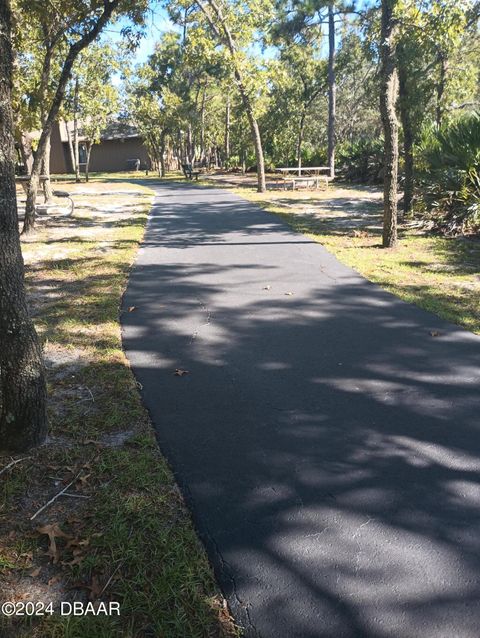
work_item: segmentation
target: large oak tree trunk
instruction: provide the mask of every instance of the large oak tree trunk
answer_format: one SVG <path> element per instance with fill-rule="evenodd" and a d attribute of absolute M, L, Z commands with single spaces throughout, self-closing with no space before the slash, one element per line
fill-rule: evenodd
<path fill-rule="evenodd" d="M 332 180 L 335 176 L 335 147 L 336 141 L 335 137 L 336 111 L 336 85 L 335 62 L 335 31 L 334 8 L 334 3 L 330 2 L 328 6 L 328 21 L 329 25 L 328 32 L 329 47 L 328 70 L 328 165 L 330 169 L 330 176 Z"/>
<path fill-rule="evenodd" d="M 12 69 L 11 30 L 11 14 L 9 0 L 3 0 L 0 4 L 0 333 L 1 337 L 0 358 L 0 448 L 19 452 L 39 444 L 45 439 L 47 428 L 46 405 L 46 387 L 39 343 L 33 324 L 28 314 L 24 281 L 24 266 L 20 248 L 15 183 L 15 158 L 11 101 Z"/>
<path fill-rule="evenodd" d="M 381 60 L 380 77 L 380 109 L 384 135 L 384 205 L 383 228 L 383 247 L 394 247 L 397 242 L 397 193 L 398 171 L 398 123 L 395 109 L 398 87 L 395 54 L 395 37 L 396 26 L 393 14 L 397 0 L 382 0 L 381 7 L 382 11 L 381 18 L 381 42 L 380 46 Z"/>

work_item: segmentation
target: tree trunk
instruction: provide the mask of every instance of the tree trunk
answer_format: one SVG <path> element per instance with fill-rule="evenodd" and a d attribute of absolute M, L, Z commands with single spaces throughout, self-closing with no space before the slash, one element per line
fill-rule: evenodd
<path fill-rule="evenodd" d="M 395 108 L 398 87 L 395 56 L 395 38 L 396 24 L 393 14 L 396 4 L 396 0 L 382 0 L 381 30 L 380 109 L 384 134 L 384 207 L 383 230 L 383 247 L 394 247 L 397 242 L 397 192 L 398 170 L 398 125 Z"/>
<path fill-rule="evenodd" d="M 414 132 L 412 124 L 410 108 L 412 99 L 409 93 L 408 84 L 408 70 L 400 60 L 398 69 L 399 87 L 399 98 L 400 114 L 403 132 L 404 144 L 404 191 L 403 206 L 404 214 L 408 214 L 411 210 L 412 206 L 414 190 L 414 159 L 413 155 L 414 137 Z"/>
<path fill-rule="evenodd" d="M 78 184 L 81 181 L 80 176 L 79 153 L 78 121 L 79 103 L 79 82 L 78 77 L 75 79 L 74 96 L 74 130 L 73 141 L 74 149 L 75 171 L 75 180 Z"/>
<path fill-rule="evenodd" d="M 31 140 L 24 131 L 20 136 L 19 144 L 22 161 L 28 174 L 30 173 L 33 165 L 33 156 Z"/>
<path fill-rule="evenodd" d="M 234 76 L 249 123 L 252 136 L 254 143 L 257 166 L 257 192 L 266 192 L 265 170 L 263 150 L 260 132 L 251 100 L 245 85 L 241 71 L 237 63 L 236 49 L 236 45 L 226 20 L 223 15 L 220 8 L 214 0 L 205 0 L 212 9 L 223 31 L 224 37 L 221 33 L 210 13 L 203 4 L 201 0 L 196 0 L 197 4 L 204 14 L 210 26 L 219 40 L 227 46 L 234 69 Z"/>
<path fill-rule="evenodd" d="M 75 156 L 73 142 L 70 130 L 67 121 L 64 121 L 65 125 L 67 134 L 68 145 L 69 147 L 70 159 L 72 167 L 72 172 L 75 173 Z"/>
<path fill-rule="evenodd" d="M 205 150 L 205 128 L 206 106 L 206 96 L 207 84 L 204 85 L 201 104 L 201 115 L 200 144 L 200 160 L 203 164 L 206 155 Z"/>
<path fill-rule="evenodd" d="M 193 161 L 194 159 L 193 154 L 192 131 L 192 127 L 190 122 L 188 123 L 187 132 L 186 148 L 187 156 L 187 163 L 193 165 Z"/>
<path fill-rule="evenodd" d="M 225 167 L 228 168 L 230 159 L 230 137 L 231 115 L 230 94 L 227 94 L 226 102 L 225 121 L 225 142 L 224 146 L 225 158 Z"/>
<path fill-rule="evenodd" d="M 48 26 L 43 25 L 45 53 L 42 68 L 40 86 L 40 115 L 42 127 L 45 126 L 47 115 L 48 91 L 48 86 L 50 81 L 51 69 L 51 64 L 53 53 L 53 45 L 51 41 L 48 37 Z M 43 186 L 45 198 L 45 202 L 51 202 L 52 198 L 52 191 L 50 179 L 50 151 L 51 147 L 50 140 L 51 135 L 48 135 L 42 160 L 42 169 L 43 173 L 48 179 L 45 181 Z"/>
<path fill-rule="evenodd" d="M 177 132 L 177 170 L 181 170 L 181 166 L 184 161 L 183 156 L 183 155 L 182 133 L 180 129 Z"/>
<path fill-rule="evenodd" d="M 90 141 L 86 141 L 86 154 L 85 175 L 85 181 L 88 182 L 89 180 L 89 169 L 91 153 L 93 145 Z"/>
<path fill-rule="evenodd" d="M 11 103 L 12 67 L 11 30 L 11 13 L 9 0 L 4 0 L 0 5 L 0 333 L 2 337 L 0 352 L 0 439 L 2 450 L 21 451 L 39 444 L 45 439 L 47 431 L 46 400 L 46 386 L 39 342 L 32 322 L 28 314 L 24 281 L 24 267 L 21 251 L 18 225 L 15 180 L 15 151 L 13 135 L 13 121 Z"/>
<path fill-rule="evenodd" d="M 53 196 L 50 178 L 50 156 L 51 152 L 50 135 L 49 135 L 46 142 L 45 151 L 43 162 L 43 174 L 49 178 L 44 182 L 43 186 L 45 198 L 45 202 L 48 203 L 52 201 Z"/>
<path fill-rule="evenodd" d="M 336 112 L 336 85 L 335 62 L 335 32 L 334 9 L 334 3 L 330 2 L 328 6 L 328 21 L 329 25 L 328 32 L 329 47 L 328 70 L 328 165 L 330 169 L 330 176 L 332 180 L 335 176 L 335 149 L 336 139 L 335 134 Z"/>
<path fill-rule="evenodd" d="M 302 156 L 301 154 L 302 152 L 303 138 L 305 121 L 306 113 L 303 109 L 299 124 L 299 128 L 297 140 L 297 147 L 296 151 L 298 171 L 298 175 L 301 176 L 302 160 Z"/>
<path fill-rule="evenodd" d="M 262 143 L 259 128 L 250 103 L 249 99 L 244 101 L 245 108 L 247 111 L 247 115 L 249 120 L 250 126 L 254 140 L 256 160 L 257 162 L 257 192 L 265 192 L 266 190 L 265 170 Z"/>
<path fill-rule="evenodd" d="M 440 66 L 439 74 L 439 78 L 436 89 L 437 91 L 436 116 L 436 123 L 439 128 L 442 123 L 444 111 L 443 96 L 445 91 L 446 79 L 448 68 L 448 60 L 446 56 L 441 50 L 438 55 L 438 59 Z"/>
<path fill-rule="evenodd" d="M 23 232 L 27 233 L 34 228 L 35 220 L 35 206 L 41 168 L 47 142 L 52 130 L 53 125 L 58 115 L 63 99 L 67 83 L 70 78 L 73 65 L 80 52 L 96 38 L 110 18 L 120 1 L 121 0 L 105 0 L 103 12 L 93 23 L 90 29 L 78 40 L 70 46 L 61 71 L 56 91 L 50 106 L 49 112 L 43 127 L 32 168 L 31 178 L 29 184 L 26 203 Z"/>
<path fill-rule="evenodd" d="M 165 151 L 167 130 L 162 130 L 160 137 L 159 162 L 160 160 L 160 175 L 162 178 L 166 176 L 165 156 Z"/>

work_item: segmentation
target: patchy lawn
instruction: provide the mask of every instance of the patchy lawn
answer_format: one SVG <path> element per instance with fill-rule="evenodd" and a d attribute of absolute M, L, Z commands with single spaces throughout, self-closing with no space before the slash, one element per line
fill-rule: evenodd
<path fill-rule="evenodd" d="M 51 615 L 10 619 L 0 615 L 0 635 L 46 638 L 181 637 L 233 636 L 237 635 L 179 491 L 157 445 L 135 381 L 121 347 L 119 308 L 129 271 L 143 232 L 153 192 L 141 185 L 93 180 L 90 184 L 68 184 L 68 190 L 75 192 L 76 212 L 72 218 L 53 217 L 39 223 L 35 233 L 22 241 L 30 300 L 38 332 L 43 343 L 48 377 L 50 434 L 46 445 L 28 454 L 0 458 L 0 534 L 0 591 L 2 601 L 52 603 L 57 609 L 61 601 L 106 602 L 119 601 L 121 615 L 87 617 Z M 41 507 L 66 487 L 66 492 L 40 512 Z M 5 470 L 14 459 L 20 461 Z"/>
<path fill-rule="evenodd" d="M 281 215 L 291 227 L 321 243 L 344 263 L 352 267 L 367 278 L 406 301 L 413 303 L 475 333 L 480 333 L 480 240 L 472 238 L 448 239 L 423 232 L 410 221 L 400 225 L 399 232 L 400 241 L 398 248 L 386 250 L 381 248 L 381 194 L 378 189 L 341 184 L 332 186 L 326 191 L 296 191 L 270 190 L 265 193 L 258 193 L 251 187 L 235 187 L 234 192 L 260 205 L 270 212 Z"/>

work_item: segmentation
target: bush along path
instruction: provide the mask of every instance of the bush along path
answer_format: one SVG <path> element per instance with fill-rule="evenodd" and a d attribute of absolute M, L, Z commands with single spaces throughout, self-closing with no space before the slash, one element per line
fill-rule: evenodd
<path fill-rule="evenodd" d="M 70 638 L 153 637 L 171 638 L 237 635 L 224 601 L 217 588 L 208 563 L 172 474 L 160 453 L 136 383 L 120 346 L 119 307 L 129 271 L 143 232 L 153 193 L 143 186 L 119 182 L 112 184 L 95 182 L 89 185 L 68 185 L 68 190 L 75 190 L 76 212 L 73 218 L 49 218 L 23 244 L 31 303 L 44 348 L 50 399 L 50 435 L 46 445 L 26 455 L 0 458 L 0 591 L 2 601 L 33 602 L 46 606 L 51 602 L 56 613 L 34 617 L 0 618 L 1 637 Z M 60 616 L 60 602 L 89 602 L 98 613 L 104 603 L 119 602 L 120 615 Z"/>

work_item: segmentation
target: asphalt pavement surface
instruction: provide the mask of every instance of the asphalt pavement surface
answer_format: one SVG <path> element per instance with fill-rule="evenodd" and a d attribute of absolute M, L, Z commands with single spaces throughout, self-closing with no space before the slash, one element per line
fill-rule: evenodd
<path fill-rule="evenodd" d="M 279 219 L 228 191 L 185 184 L 166 183 L 158 187 L 143 245 L 131 274 L 122 312 L 124 346 L 158 434 L 160 446 L 172 467 L 236 620 L 245 627 L 245 635 L 273 638 L 480 638 L 480 338 L 394 297 L 342 264 L 319 244 L 293 231 Z"/>

